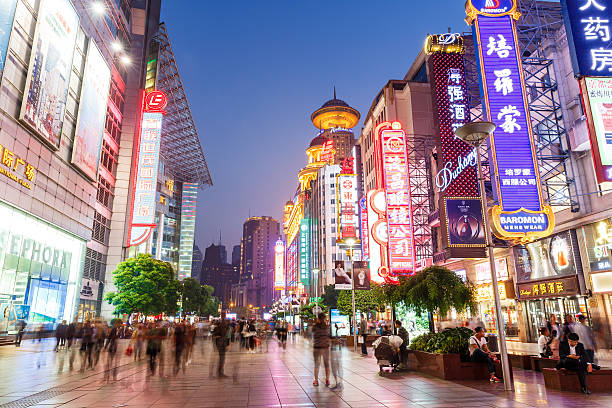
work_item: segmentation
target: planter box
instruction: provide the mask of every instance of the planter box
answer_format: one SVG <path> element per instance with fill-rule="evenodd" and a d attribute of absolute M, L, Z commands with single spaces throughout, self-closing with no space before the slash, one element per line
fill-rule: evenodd
<path fill-rule="evenodd" d="M 488 380 L 489 376 L 486 364 L 482 363 L 468 362 L 462 362 L 459 354 L 437 354 L 420 351 L 411 350 L 409 354 L 409 360 L 410 367 L 417 371 L 425 373 L 446 380 Z M 496 366 L 496 376 L 501 379 L 503 375 L 500 362 Z"/>

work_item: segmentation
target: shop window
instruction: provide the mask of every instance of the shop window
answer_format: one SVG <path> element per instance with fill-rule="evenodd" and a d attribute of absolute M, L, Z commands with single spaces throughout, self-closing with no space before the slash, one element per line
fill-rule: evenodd
<path fill-rule="evenodd" d="M 90 279 L 98 281 L 102 281 L 104 280 L 106 265 L 106 256 L 90 248 L 87 247 L 85 257 L 83 274 L 83 278 Z"/>

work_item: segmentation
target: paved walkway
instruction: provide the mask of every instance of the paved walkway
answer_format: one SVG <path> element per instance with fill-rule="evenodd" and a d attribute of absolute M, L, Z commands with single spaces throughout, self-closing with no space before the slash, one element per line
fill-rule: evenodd
<path fill-rule="evenodd" d="M 165 353 L 164 375 L 149 376 L 146 360 L 136 362 L 121 353 L 116 381 L 105 368 L 106 354 L 102 354 L 97 368 L 80 372 L 80 359 L 76 357 L 74 370 L 68 370 L 70 351 L 53 352 L 53 339 L 48 339 L 39 344 L 27 340 L 20 349 L 9 346 L 0 347 L 0 408 L 17 407 L 59 407 L 66 408 L 89 407 L 255 407 L 271 406 L 280 407 L 441 407 L 522 407 L 535 406 L 612 407 L 612 393 L 586 396 L 580 394 L 551 392 L 544 388 L 541 374 L 519 370 L 515 371 L 516 393 L 504 393 L 502 384 L 451 382 L 413 373 L 390 374 L 384 377 L 379 376 L 375 359 L 362 357 L 345 349 L 341 355 L 344 377 L 344 387 L 340 390 L 330 390 L 323 385 L 323 376 L 319 387 L 312 386 L 312 355 L 308 342 L 299 338 L 288 345 L 286 351 L 279 351 L 275 343 L 270 343 L 269 353 L 248 354 L 236 351 L 229 352 L 226 367 L 227 379 L 209 378 L 212 351 L 209 343 L 198 343 L 191 363 L 175 376 L 170 362 L 174 356 L 169 349 Z M 124 342 L 120 347 L 120 352 L 126 347 Z"/>

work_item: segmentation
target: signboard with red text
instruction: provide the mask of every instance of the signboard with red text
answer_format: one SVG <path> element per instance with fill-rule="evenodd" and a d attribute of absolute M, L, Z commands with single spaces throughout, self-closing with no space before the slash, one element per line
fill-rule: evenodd
<path fill-rule="evenodd" d="M 275 255 L 275 262 L 274 285 L 274 290 L 285 290 L 285 263 L 284 265 L 285 247 L 283 240 L 278 240 L 275 245 L 274 249 Z"/>
<path fill-rule="evenodd" d="M 358 238 L 357 231 L 359 227 L 359 219 L 357 203 L 357 176 L 354 174 L 339 174 L 337 177 L 337 197 L 339 221 L 338 220 L 339 232 L 338 236 L 340 239 L 353 238 Z"/>
<path fill-rule="evenodd" d="M 144 95 L 139 139 L 134 176 L 131 219 L 127 247 L 139 245 L 148 239 L 155 224 L 156 192 L 157 179 L 162 123 L 164 111 L 167 101 L 166 95 L 160 91 L 153 91 Z"/>
<path fill-rule="evenodd" d="M 410 275 L 415 272 L 413 226 L 411 205 L 409 192 L 410 188 L 405 134 L 398 122 L 394 122 L 390 128 L 381 128 L 380 137 L 381 154 L 385 193 L 388 235 L 388 254 L 390 275 L 396 276 L 403 275 Z"/>

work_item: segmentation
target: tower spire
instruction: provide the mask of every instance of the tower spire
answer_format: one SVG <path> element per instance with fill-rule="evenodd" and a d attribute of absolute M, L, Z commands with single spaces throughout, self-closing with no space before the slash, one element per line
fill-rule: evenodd
<path fill-rule="evenodd" d="M 336 97 L 336 91 L 335 84 L 333 88 L 334 88 L 334 99 L 338 99 Z"/>

